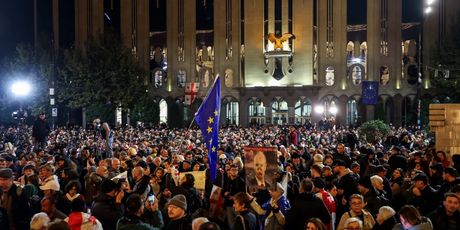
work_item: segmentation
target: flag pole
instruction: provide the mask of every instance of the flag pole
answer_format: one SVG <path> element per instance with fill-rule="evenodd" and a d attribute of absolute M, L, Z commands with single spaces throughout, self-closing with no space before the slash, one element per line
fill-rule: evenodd
<path fill-rule="evenodd" d="M 214 78 L 214 82 L 210 89 L 212 89 L 207 92 L 205 99 L 209 96 L 209 94 L 213 88 L 217 80 L 220 76 L 221 75 L 217 74 L 215 80 Z M 191 129 L 192 126 L 197 114 L 197 112 L 194 115 L 194 117 L 191 122 L 188 129 Z M 203 100 L 200 106 L 197 111 L 198 111 L 200 110 L 205 100 Z M 220 98 L 219 99 L 220 101 Z M 219 109 L 220 111 L 220 108 Z"/>

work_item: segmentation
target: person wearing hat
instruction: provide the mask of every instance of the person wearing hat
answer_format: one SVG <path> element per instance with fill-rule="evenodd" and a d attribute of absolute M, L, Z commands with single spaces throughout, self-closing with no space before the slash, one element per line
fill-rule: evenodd
<path fill-rule="evenodd" d="M 118 185 L 114 181 L 106 179 L 101 182 L 100 187 L 100 192 L 95 198 L 92 204 L 91 208 L 91 212 L 101 223 L 104 229 L 115 229 L 118 219 L 123 216 L 122 200 L 124 196 L 124 191 L 120 189 Z"/>
<path fill-rule="evenodd" d="M 164 225 L 161 213 L 158 209 L 158 199 L 154 199 L 152 203 L 151 201 L 143 202 L 146 200 L 137 194 L 133 193 L 127 198 L 126 203 L 126 212 L 124 216 L 118 220 L 116 230 L 134 230 L 138 229 L 147 230 L 157 230 L 161 229 Z"/>
<path fill-rule="evenodd" d="M 313 181 L 315 195 L 322 200 L 329 212 L 331 216 L 331 220 L 330 224 L 327 225 L 327 229 L 331 229 L 330 226 L 335 226 L 336 218 L 336 210 L 337 208 L 335 199 L 332 194 L 327 191 L 326 190 L 326 182 L 321 178 L 314 178 Z"/>
<path fill-rule="evenodd" d="M 28 229 L 32 215 L 32 210 L 29 205 L 26 197 L 26 193 L 19 187 L 13 183 L 13 173 L 11 169 L 7 168 L 2 168 L 0 171 L 0 189 L 3 193 L 0 198 L 0 207 L 6 212 L 8 220 L 9 225 L 11 225 L 6 228 L 17 229 Z"/>
<path fill-rule="evenodd" d="M 45 119 L 45 113 L 41 112 L 38 116 L 37 120 L 34 123 L 32 129 L 32 139 L 35 149 L 43 149 L 45 148 L 47 143 L 46 142 L 51 129 L 49 125 Z"/>
<path fill-rule="evenodd" d="M 437 195 L 435 190 L 428 184 L 428 178 L 423 172 L 413 178 L 414 185 L 411 191 L 412 191 L 413 198 L 409 200 L 409 204 L 413 205 L 419 209 L 422 215 L 426 215 L 436 208 L 438 203 Z"/>
<path fill-rule="evenodd" d="M 438 191 L 439 194 L 443 194 L 449 192 L 455 185 L 459 185 L 460 183 L 460 178 L 458 173 L 456 169 L 452 167 L 448 167 L 444 169 L 444 170 L 442 178 L 443 178 L 443 183 Z"/>
<path fill-rule="evenodd" d="M 308 179 L 305 179 L 300 182 L 299 194 L 296 199 L 292 201 L 292 208 L 287 212 L 286 217 L 286 222 L 285 229 L 296 230 L 301 230 L 305 229 L 305 224 L 307 220 L 313 217 L 317 217 L 325 224 L 330 224 L 331 218 L 328 210 L 321 199 L 316 196 L 313 192 L 314 185 L 312 181 Z"/>
<path fill-rule="evenodd" d="M 286 189 L 279 183 L 276 183 L 276 187 L 274 189 L 270 189 L 270 193 L 271 199 L 265 203 L 261 206 L 257 203 L 255 199 L 251 196 L 250 197 L 252 200 L 251 205 L 252 209 L 256 211 L 259 216 L 259 223 L 264 223 L 264 229 L 284 229 L 285 221 L 285 216 L 287 212 L 291 207 L 289 201 L 284 194 Z"/>
<path fill-rule="evenodd" d="M 189 215 L 187 215 L 187 201 L 185 196 L 181 194 L 177 195 L 176 195 L 167 202 L 165 206 L 167 209 L 167 213 L 170 220 L 166 225 L 164 229 L 162 230 L 192 230 L 192 221 Z"/>

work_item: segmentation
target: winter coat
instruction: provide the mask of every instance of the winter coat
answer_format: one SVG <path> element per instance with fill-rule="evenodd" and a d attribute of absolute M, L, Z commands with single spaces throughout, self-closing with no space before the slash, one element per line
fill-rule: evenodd
<path fill-rule="evenodd" d="M 122 217 L 123 213 L 123 208 L 121 204 L 116 204 L 115 199 L 105 194 L 101 193 L 97 196 L 96 196 L 91 208 L 91 213 L 101 222 L 104 229 L 115 229 L 118 219 Z"/>
<path fill-rule="evenodd" d="M 233 230 L 257 230 L 259 229 L 256 216 L 252 213 L 248 211 L 243 211 L 237 215 L 230 229 Z"/>
<path fill-rule="evenodd" d="M 433 229 L 436 230 L 445 230 L 449 229 L 449 222 L 451 221 L 455 221 L 457 229 L 460 229 L 460 212 L 456 211 L 451 217 L 447 216 L 444 206 L 438 207 L 435 211 L 428 215 L 428 217 L 431 221 L 433 225 Z"/>
<path fill-rule="evenodd" d="M 285 219 L 287 212 L 291 207 L 289 201 L 290 200 L 287 200 L 285 196 L 281 196 L 276 201 L 276 205 L 277 205 L 279 209 L 279 213 L 284 216 L 284 221 L 280 222 L 274 212 L 271 204 L 272 200 L 270 200 L 265 203 L 261 206 L 259 206 L 254 200 L 251 204 L 251 206 L 259 215 L 259 223 L 263 224 L 265 230 L 280 230 L 285 229 Z"/>
<path fill-rule="evenodd" d="M 285 228 L 291 230 L 301 230 L 305 229 L 306 222 L 309 218 L 316 217 L 320 219 L 323 223 L 327 224 L 331 222 L 331 217 L 323 201 L 311 193 L 300 193 L 296 200 L 292 202 L 292 208 L 287 212 L 286 219 L 286 223 Z"/>
<path fill-rule="evenodd" d="M 363 209 L 362 211 L 362 215 L 363 215 L 362 219 L 358 217 L 358 215 L 351 210 L 347 212 L 346 212 L 342 215 L 339 223 L 337 227 L 337 230 L 344 230 L 345 226 L 346 220 L 352 217 L 357 217 L 357 218 L 362 220 L 363 222 L 363 226 L 362 230 L 371 230 L 375 224 L 375 221 L 371 213 Z"/>
<path fill-rule="evenodd" d="M 420 224 L 413 226 L 407 229 L 404 229 L 402 225 L 400 223 L 396 224 L 393 228 L 393 230 L 433 230 L 433 226 L 430 220 L 431 219 L 425 218 L 427 217 L 422 217 L 422 220 Z"/>
<path fill-rule="evenodd" d="M 393 216 L 383 222 L 382 224 L 377 223 L 373 226 L 372 230 L 385 230 L 392 229 L 395 224 L 397 223 L 395 217 Z"/>
<path fill-rule="evenodd" d="M 192 221 L 190 218 L 190 216 L 186 216 L 182 218 L 177 220 L 172 220 L 162 229 L 165 230 L 192 230 Z"/>
<path fill-rule="evenodd" d="M 158 230 L 162 228 L 164 224 L 163 225 L 163 221 L 162 216 L 160 211 L 150 212 L 151 211 L 147 211 L 143 214 L 149 214 L 142 217 L 140 217 L 133 215 L 128 215 L 123 217 L 118 220 L 117 225 L 117 230 Z M 151 222 L 152 226 L 151 224 L 145 222 L 144 220 L 152 221 Z"/>

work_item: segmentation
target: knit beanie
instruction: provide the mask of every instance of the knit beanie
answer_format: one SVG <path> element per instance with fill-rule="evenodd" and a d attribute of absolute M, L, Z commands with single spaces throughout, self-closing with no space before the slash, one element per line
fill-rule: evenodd
<path fill-rule="evenodd" d="M 167 202 L 166 207 L 170 206 L 168 205 L 173 205 L 182 209 L 186 211 L 187 209 L 187 204 L 186 197 L 184 195 L 180 194 L 178 195 L 177 195 L 172 198 Z"/>

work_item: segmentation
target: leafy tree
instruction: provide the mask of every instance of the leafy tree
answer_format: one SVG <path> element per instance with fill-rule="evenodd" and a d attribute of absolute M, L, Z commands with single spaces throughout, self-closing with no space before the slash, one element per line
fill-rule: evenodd
<path fill-rule="evenodd" d="M 363 123 L 362 125 L 359 129 L 359 136 L 368 142 L 373 144 L 377 143 L 381 140 L 384 140 L 389 134 L 391 130 L 389 126 L 387 124 L 380 120 L 373 120 Z"/>
<path fill-rule="evenodd" d="M 144 83 L 145 72 L 140 65 L 130 50 L 123 46 L 118 36 L 111 32 L 107 32 L 96 39 L 90 39 L 86 45 L 85 50 L 75 49 L 66 52 L 64 56 L 64 64 L 60 70 L 61 78 L 58 83 L 59 87 L 66 90 L 59 95 L 59 100 L 72 108 L 87 107 L 94 104 L 111 106 L 113 112 L 118 105 L 124 108 L 133 108 L 136 102 L 147 95 L 146 92 L 147 87 Z"/>
<path fill-rule="evenodd" d="M 460 30 L 457 29 L 460 28 L 460 13 L 458 13 L 454 24 L 449 32 L 450 34 L 446 40 L 442 41 L 438 44 L 439 49 L 435 50 L 433 60 L 434 66 L 442 70 L 449 70 L 449 78 L 445 78 L 445 72 L 440 72 L 440 76 L 432 79 L 433 86 L 437 89 L 438 92 L 450 98 L 450 102 L 460 102 Z"/>

